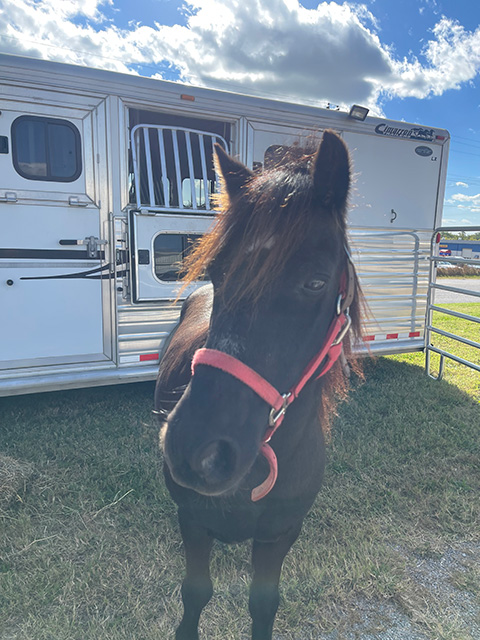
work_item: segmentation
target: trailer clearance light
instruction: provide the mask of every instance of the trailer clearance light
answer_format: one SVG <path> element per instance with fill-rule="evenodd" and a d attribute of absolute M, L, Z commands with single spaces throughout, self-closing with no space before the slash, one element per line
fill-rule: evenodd
<path fill-rule="evenodd" d="M 181 94 L 180 98 L 183 100 L 194 102 L 195 101 L 195 97 L 191 95 L 187 94 Z"/>
<path fill-rule="evenodd" d="M 367 116 L 369 109 L 358 105 L 353 105 L 350 110 L 349 115 L 352 118 L 360 121 L 364 121 Z"/>

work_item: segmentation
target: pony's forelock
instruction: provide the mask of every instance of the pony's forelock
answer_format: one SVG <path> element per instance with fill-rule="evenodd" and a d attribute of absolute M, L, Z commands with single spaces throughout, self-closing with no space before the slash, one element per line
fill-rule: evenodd
<path fill-rule="evenodd" d="M 314 154 L 294 147 L 290 153 L 284 153 L 272 167 L 253 177 L 247 181 L 241 194 L 231 202 L 226 188 L 222 189 L 220 194 L 215 196 L 215 204 L 218 211 L 213 229 L 202 238 L 184 262 L 184 287 L 201 278 L 219 255 L 227 252 L 226 268 L 223 275 L 221 289 L 230 291 L 229 298 L 239 303 L 245 300 L 256 302 L 261 298 L 272 277 L 305 242 L 312 231 L 312 189 L 310 167 Z M 339 214 L 340 233 L 344 233 L 343 215 Z M 273 246 L 274 250 L 265 253 L 264 248 Z"/>

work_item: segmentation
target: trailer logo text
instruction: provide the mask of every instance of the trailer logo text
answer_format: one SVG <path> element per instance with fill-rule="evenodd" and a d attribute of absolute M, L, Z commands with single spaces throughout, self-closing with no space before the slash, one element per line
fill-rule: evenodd
<path fill-rule="evenodd" d="M 377 134 L 394 137 L 404 138 L 427 141 L 435 141 L 435 131 L 431 129 L 417 127 L 413 128 L 398 128 L 387 125 L 385 122 L 376 126 L 375 131 Z"/>

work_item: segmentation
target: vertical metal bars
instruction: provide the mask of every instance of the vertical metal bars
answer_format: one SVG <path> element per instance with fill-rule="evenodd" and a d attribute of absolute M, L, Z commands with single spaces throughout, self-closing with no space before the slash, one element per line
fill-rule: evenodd
<path fill-rule="evenodd" d="M 166 207 L 170 207 L 170 192 L 169 183 L 167 175 L 167 167 L 165 151 L 165 144 L 163 131 L 159 128 L 157 132 L 158 134 L 159 147 L 160 159 L 160 164 L 162 180 L 164 203 Z"/>
<path fill-rule="evenodd" d="M 434 232 L 431 239 L 430 276 L 427 306 L 425 341 L 425 350 L 426 354 L 425 367 L 427 374 L 434 379 L 442 380 L 445 369 L 445 357 L 480 372 L 480 366 L 446 350 L 431 345 L 432 333 L 443 336 L 455 341 L 480 350 L 480 343 L 462 337 L 440 329 L 433 324 L 433 311 L 445 314 L 470 322 L 480 323 L 480 317 L 473 316 L 448 309 L 443 308 L 434 303 L 434 290 L 442 290 L 457 294 L 464 294 L 480 300 L 480 293 L 471 289 L 454 287 L 446 285 L 440 285 L 435 282 L 436 262 L 451 262 L 457 264 L 472 264 L 480 266 L 479 261 L 471 258 L 452 258 L 439 255 L 437 249 L 439 244 L 438 235 L 445 231 L 458 232 L 471 232 L 480 231 L 480 227 L 439 227 Z M 432 351 L 440 356 L 438 376 L 431 374 L 431 355 Z"/>
<path fill-rule="evenodd" d="M 173 209 L 185 210 L 189 212 L 200 212 L 211 211 L 210 192 L 208 174 L 213 161 L 213 145 L 219 142 L 228 152 L 228 145 L 225 139 L 219 135 L 208 132 L 178 127 L 167 127 L 151 124 L 134 126 L 131 133 L 131 144 L 135 183 L 136 205 L 139 210 L 162 211 Z M 149 132 L 156 132 L 158 150 L 152 142 Z M 212 152 L 207 155 L 208 141 L 211 141 Z M 214 175 L 217 191 L 218 182 L 212 166 L 212 178 Z M 165 135 L 167 131 L 171 137 L 171 146 Z M 171 186 L 176 192 L 176 198 L 172 197 Z M 163 194 L 163 198 L 155 196 L 157 192 Z M 198 142 L 198 153 L 195 153 L 197 147 L 194 142 Z M 202 186 L 205 194 L 202 198 Z"/>

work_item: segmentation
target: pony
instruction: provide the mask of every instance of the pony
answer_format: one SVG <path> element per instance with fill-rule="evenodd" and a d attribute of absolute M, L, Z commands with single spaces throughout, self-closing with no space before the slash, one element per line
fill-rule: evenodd
<path fill-rule="evenodd" d="M 155 393 L 155 410 L 163 424 L 161 431 L 166 486 L 177 506 L 186 562 L 186 574 L 182 584 L 183 617 L 176 631 L 176 640 L 198 640 L 199 615 L 213 594 L 208 564 L 213 539 L 228 543 L 252 539 L 252 579 L 249 596 L 253 640 L 271 640 L 275 615 L 279 604 L 279 583 L 282 565 L 321 486 L 325 462 L 325 434 L 336 397 L 348 387 L 343 351 L 353 363 L 350 336 L 359 338 L 361 293 L 349 253 L 346 230 L 346 212 L 350 181 L 350 162 L 347 147 L 336 133 L 327 130 L 313 148 L 280 149 L 269 168 L 255 174 L 216 145 L 216 164 L 221 183 L 219 212 L 215 226 L 186 257 L 186 283 L 206 276 L 211 283 L 198 289 L 184 301 L 178 323 L 161 358 Z"/>

